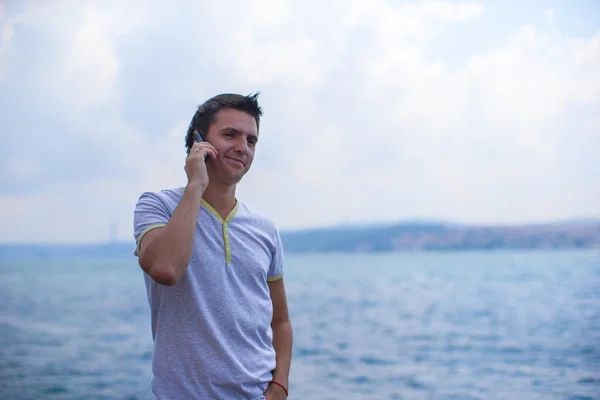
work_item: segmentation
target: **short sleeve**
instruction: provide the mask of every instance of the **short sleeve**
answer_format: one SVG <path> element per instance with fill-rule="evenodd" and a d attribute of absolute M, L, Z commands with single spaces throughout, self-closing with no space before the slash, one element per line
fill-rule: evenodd
<path fill-rule="evenodd" d="M 272 255 L 271 262 L 268 273 L 267 277 L 267 281 L 275 281 L 281 279 L 283 276 L 283 265 L 284 259 L 282 243 L 278 230 L 273 226 L 274 244 L 274 250 Z"/>
<path fill-rule="evenodd" d="M 134 251 L 134 256 L 139 256 L 140 245 L 141 241 L 145 234 L 154 229 L 162 227 L 166 225 L 170 218 L 170 214 L 166 205 L 161 199 L 157 193 L 148 192 L 144 192 L 140 197 L 135 207 L 133 224 L 134 230 L 134 238 L 136 242 L 136 247 Z"/>

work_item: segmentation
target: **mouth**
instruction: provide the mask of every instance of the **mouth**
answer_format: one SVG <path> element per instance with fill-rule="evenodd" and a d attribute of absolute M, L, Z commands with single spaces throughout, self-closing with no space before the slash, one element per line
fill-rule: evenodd
<path fill-rule="evenodd" d="M 229 157 L 225 157 L 229 160 L 235 163 L 241 165 L 239 166 L 245 167 L 245 163 L 242 161 L 238 159 Z"/>

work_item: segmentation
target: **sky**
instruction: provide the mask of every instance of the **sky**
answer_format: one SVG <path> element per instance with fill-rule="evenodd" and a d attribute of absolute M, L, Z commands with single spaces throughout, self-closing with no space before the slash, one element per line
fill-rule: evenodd
<path fill-rule="evenodd" d="M 70 243 L 133 240 L 133 209 L 141 193 L 186 185 L 184 134 L 197 106 L 217 93 L 259 93 L 264 113 L 254 164 L 236 191 L 240 200 L 271 218 L 281 230 L 342 224 L 415 220 L 436 220 L 480 224 L 515 224 L 600 216 L 600 4 L 594 1 L 485 1 L 313 0 L 201 1 L 4 1 L 0 3 L 0 242 Z"/>

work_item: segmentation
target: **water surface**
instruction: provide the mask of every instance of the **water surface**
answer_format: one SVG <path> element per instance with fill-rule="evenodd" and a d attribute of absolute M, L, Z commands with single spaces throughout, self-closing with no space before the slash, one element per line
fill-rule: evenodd
<path fill-rule="evenodd" d="M 326 255 L 287 255 L 285 283 L 294 330 L 294 347 L 289 399 L 467 399 L 600 399 L 600 252 L 581 252 L 522 252 Z M 152 346 L 149 315 L 142 275 L 133 256 L 120 259 L 40 259 L 0 261 L 0 399 L 152 399 L 150 388 Z"/>

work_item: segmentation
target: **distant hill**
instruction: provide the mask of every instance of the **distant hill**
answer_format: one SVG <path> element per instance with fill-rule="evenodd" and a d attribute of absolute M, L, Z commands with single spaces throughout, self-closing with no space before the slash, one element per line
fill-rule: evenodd
<path fill-rule="evenodd" d="M 583 219 L 560 222 L 505 226 L 491 226 L 428 222 L 422 223 L 402 223 L 374 226 L 325 228 L 281 233 L 286 252 L 352 252 L 429 251 L 487 250 L 506 249 L 577 249 L 600 248 L 600 220 Z"/>
<path fill-rule="evenodd" d="M 284 248 L 287 253 L 324 252 L 379 252 L 402 251 L 455 251 L 478 250 L 482 251 L 520 249 L 525 250 L 548 249 L 585 249 L 600 248 L 600 220 L 583 219 L 549 223 L 502 226 L 491 226 L 428 222 L 410 222 L 390 224 L 362 225 L 351 225 L 293 231 L 282 231 L 281 235 Z M 117 242 L 104 244 L 74 245 L 0 244 L 0 259 L 29 258 L 43 259 L 73 257 L 99 257 L 103 258 L 131 256 L 136 244 L 132 242 Z"/>

